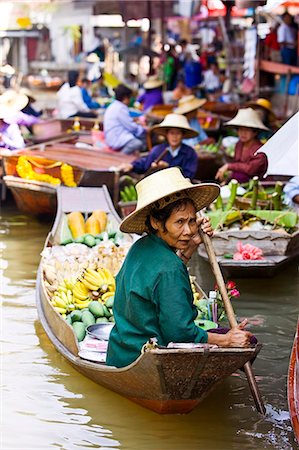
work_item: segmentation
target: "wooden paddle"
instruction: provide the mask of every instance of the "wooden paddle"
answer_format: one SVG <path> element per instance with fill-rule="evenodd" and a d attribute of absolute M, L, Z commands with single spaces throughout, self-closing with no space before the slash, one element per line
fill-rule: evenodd
<path fill-rule="evenodd" d="M 235 328 L 239 325 L 236 320 L 233 308 L 228 296 L 225 284 L 215 253 L 212 242 L 209 236 L 205 233 L 200 230 L 199 229 L 201 237 L 206 249 L 213 272 L 224 304 L 224 306 L 231 328 Z M 258 412 L 264 415 L 266 411 L 254 376 L 251 364 L 249 361 L 244 364 L 244 369 L 255 404 Z"/>

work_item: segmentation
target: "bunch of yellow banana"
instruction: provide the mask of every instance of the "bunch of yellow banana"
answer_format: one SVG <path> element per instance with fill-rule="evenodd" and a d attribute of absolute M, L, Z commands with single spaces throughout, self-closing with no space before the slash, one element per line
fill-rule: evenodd
<path fill-rule="evenodd" d="M 115 279 L 111 272 L 106 268 L 102 267 L 99 267 L 98 266 L 97 271 L 102 277 L 104 281 L 104 284 L 106 284 L 110 292 L 115 291 Z"/>
<path fill-rule="evenodd" d="M 57 292 L 56 290 L 50 300 L 51 303 L 55 310 L 65 318 L 67 312 L 74 311 L 75 307 L 73 300 L 73 295 L 71 290 L 67 288 L 65 292 L 65 286 L 59 286 Z"/>

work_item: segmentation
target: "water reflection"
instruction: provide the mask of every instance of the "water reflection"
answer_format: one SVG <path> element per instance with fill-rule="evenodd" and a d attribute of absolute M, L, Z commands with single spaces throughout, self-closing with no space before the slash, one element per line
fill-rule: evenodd
<path fill-rule="evenodd" d="M 52 346 L 37 319 L 35 304 L 35 277 L 44 240 L 50 228 L 50 224 L 41 224 L 33 219 L 12 215 L 11 211 L 0 221 L 1 243 L 1 256 L 0 267 L 3 271 L 1 290 L 3 294 L 2 335 L 2 369 L 3 380 L 2 401 L 4 413 L 2 449 L 46 449 L 84 450 L 94 448 L 108 449 L 115 448 L 134 450 L 152 449 L 165 450 L 216 450 L 291 449 L 296 448 L 292 437 L 286 399 L 286 383 L 288 362 L 299 309 L 298 300 L 299 285 L 297 268 L 295 264 L 273 279 L 261 280 L 238 280 L 238 287 L 242 297 L 234 303 L 238 318 L 248 317 L 251 323 L 250 328 L 264 344 L 254 368 L 267 409 L 267 415 L 264 420 L 255 411 L 244 374 L 239 373 L 229 378 L 194 411 L 187 416 L 160 416 L 135 405 L 89 380 L 72 368 Z M 196 259 L 191 268 L 206 291 L 212 288 L 214 283 L 208 264 Z"/>

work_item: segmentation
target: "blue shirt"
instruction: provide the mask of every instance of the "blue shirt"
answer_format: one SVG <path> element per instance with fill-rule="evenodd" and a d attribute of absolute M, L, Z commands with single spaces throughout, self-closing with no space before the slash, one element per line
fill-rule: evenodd
<path fill-rule="evenodd" d="M 194 137 L 195 138 L 184 139 L 183 142 L 189 146 L 193 147 L 208 138 L 207 134 L 205 132 L 202 128 L 197 118 L 195 117 L 196 118 L 192 118 L 189 122 L 189 124 L 191 128 L 199 133 L 198 136 Z"/>
<path fill-rule="evenodd" d="M 81 87 L 82 95 L 84 103 L 88 106 L 88 108 L 92 109 L 96 109 L 100 108 L 100 104 L 94 101 L 93 101 L 91 96 L 86 88 Z"/>
<path fill-rule="evenodd" d="M 299 176 L 294 176 L 287 182 L 283 190 L 285 195 L 285 203 L 290 207 L 295 207 L 296 205 L 293 201 L 294 197 L 298 195 L 299 195 Z"/>
<path fill-rule="evenodd" d="M 108 107 L 105 112 L 104 117 L 104 125 L 103 123 L 104 130 L 105 140 L 108 146 L 116 150 L 120 150 L 122 148 L 131 140 L 135 138 L 139 138 L 143 136 L 145 132 L 145 130 L 142 126 L 135 123 L 131 117 L 129 112 L 129 108 L 123 103 L 115 99 Z"/>
<path fill-rule="evenodd" d="M 198 160 L 197 155 L 193 148 L 185 144 L 182 144 L 178 153 L 176 156 L 172 156 L 169 151 L 163 156 L 162 160 L 168 163 L 170 167 L 179 167 L 182 171 L 184 176 L 192 179 L 195 175 L 197 170 Z M 156 146 L 152 149 L 148 155 L 143 157 L 136 160 L 132 163 L 133 167 L 133 171 L 140 174 L 145 173 L 149 168 L 150 170 L 151 165 L 161 154 L 168 146 L 168 143 L 164 143 Z"/>

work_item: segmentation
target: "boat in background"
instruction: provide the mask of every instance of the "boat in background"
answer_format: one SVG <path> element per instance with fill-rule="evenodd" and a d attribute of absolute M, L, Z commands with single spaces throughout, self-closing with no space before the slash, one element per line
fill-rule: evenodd
<path fill-rule="evenodd" d="M 119 200 L 119 178 L 120 174 L 118 168 L 121 164 L 130 162 L 135 158 L 118 152 L 106 150 L 101 150 L 82 140 L 80 134 L 66 136 L 3 155 L 4 181 L 6 185 L 11 191 L 19 210 L 24 213 L 39 216 L 54 216 L 57 207 L 56 194 L 58 185 L 34 179 L 20 177 L 17 171 L 17 165 L 20 157 L 25 157 L 35 173 L 49 175 L 57 179 L 62 180 L 61 166 L 67 163 L 77 186 L 101 186 L 106 184 L 116 206 Z"/>
<path fill-rule="evenodd" d="M 298 318 L 297 328 L 294 339 L 290 360 L 288 372 L 288 402 L 290 415 L 295 437 L 299 445 L 299 320 Z"/>
<path fill-rule="evenodd" d="M 213 245 L 218 262 L 225 276 L 230 277 L 272 277 L 279 270 L 296 258 L 299 254 L 299 230 L 297 229 L 294 233 L 290 234 L 286 232 L 267 230 L 231 230 L 216 232 L 213 237 Z M 237 245 L 240 241 L 243 245 L 250 244 L 262 249 L 264 259 L 258 260 L 233 260 L 232 256 L 237 250 Z M 208 257 L 203 245 L 199 245 L 198 254 L 208 262 Z"/>
<path fill-rule="evenodd" d="M 97 383 L 144 407 L 161 414 L 168 414 L 187 413 L 194 409 L 218 384 L 257 355 L 260 351 L 261 345 L 250 348 L 220 348 L 206 344 L 178 344 L 170 348 L 163 348 L 156 345 L 148 344 L 138 359 L 128 366 L 120 369 L 108 366 L 103 362 L 95 362 L 79 356 L 80 348 L 73 328 L 52 306 L 43 278 L 42 259 L 38 272 L 36 290 L 36 300 L 39 319 L 48 337 L 58 352 L 75 368 L 80 372 Z M 100 208 L 120 223 L 120 220 L 114 208 L 106 187 L 98 188 L 74 188 L 58 187 L 58 209 L 54 225 L 46 240 L 45 249 L 60 242 L 59 238 L 61 229 L 67 213 L 74 211 L 80 211 L 85 214 Z"/>

